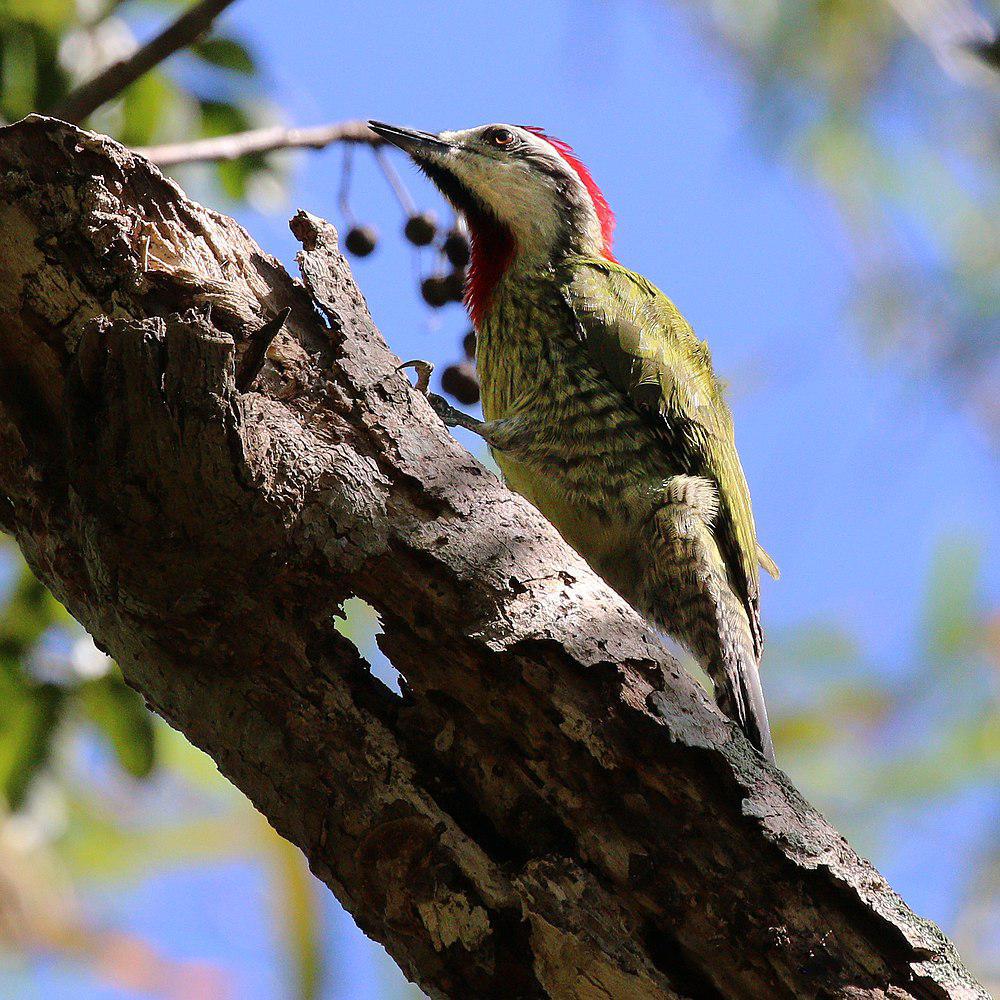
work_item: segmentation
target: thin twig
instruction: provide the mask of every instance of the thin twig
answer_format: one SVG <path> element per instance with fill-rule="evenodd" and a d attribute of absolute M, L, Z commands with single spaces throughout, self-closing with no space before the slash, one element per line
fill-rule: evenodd
<path fill-rule="evenodd" d="M 355 220 L 349 199 L 353 170 L 353 146 L 345 143 L 343 151 L 343 157 L 341 175 L 341 180 L 338 193 L 338 205 L 342 215 L 347 221 L 349 225 L 354 226 Z"/>
<path fill-rule="evenodd" d="M 379 166 L 392 189 L 394 194 L 407 216 L 413 216 L 417 210 L 413 201 L 395 168 L 385 155 L 383 149 L 376 147 L 374 152 Z"/>
<path fill-rule="evenodd" d="M 338 142 L 380 146 L 384 142 L 362 121 L 346 121 L 338 123 L 309 127 L 294 127 L 276 126 L 204 139 L 140 148 L 134 151 L 160 166 L 167 166 L 192 162 L 232 160 L 251 154 L 291 148 L 304 148 L 321 149 Z"/>
<path fill-rule="evenodd" d="M 81 122 L 96 110 L 120 93 L 150 70 L 179 50 L 189 46 L 210 29 L 216 18 L 235 0 L 202 0 L 189 9 L 159 34 L 126 59 L 114 63 L 69 94 L 51 113 L 55 117 L 74 123 Z"/>

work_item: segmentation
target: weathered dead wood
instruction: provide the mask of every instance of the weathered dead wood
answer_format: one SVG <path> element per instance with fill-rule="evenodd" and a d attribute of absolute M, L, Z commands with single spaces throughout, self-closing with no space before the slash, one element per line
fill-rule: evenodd
<path fill-rule="evenodd" d="M 258 248 L 235 222 L 192 203 L 145 161 L 107 139 L 37 116 L 0 131 L 0 518 L 17 537 L 34 569 L 112 655 L 154 708 L 191 738 L 308 859 L 366 932 L 384 943 L 406 973 L 436 997 L 985 997 L 938 929 L 912 914 L 878 874 L 745 742 L 620 600 L 589 572 L 534 510 L 505 489 L 446 434 L 375 329 L 328 225 L 301 212 L 293 221 L 304 285 Z M 381 647 L 406 679 L 402 698 L 387 690 L 332 623 L 343 601 L 354 593 L 382 615 Z M 289 309 L 252 391 L 237 391 L 235 371 L 256 330 Z"/>

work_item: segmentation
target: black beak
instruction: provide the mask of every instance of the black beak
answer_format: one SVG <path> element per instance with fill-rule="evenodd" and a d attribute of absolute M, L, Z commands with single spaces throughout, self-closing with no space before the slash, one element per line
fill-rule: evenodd
<path fill-rule="evenodd" d="M 406 152 L 414 161 L 420 170 L 425 173 L 457 210 L 468 215 L 484 211 L 478 197 L 471 192 L 455 173 L 456 159 L 451 155 L 461 148 L 445 141 L 433 134 L 371 120 L 367 124 L 379 136 Z"/>
<path fill-rule="evenodd" d="M 367 123 L 373 131 L 387 141 L 398 147 L 410 155 L 418 158 L 422 155 L 445 152 L 453 147 L 433 134 L 377 121 L 371 120 Z"/>

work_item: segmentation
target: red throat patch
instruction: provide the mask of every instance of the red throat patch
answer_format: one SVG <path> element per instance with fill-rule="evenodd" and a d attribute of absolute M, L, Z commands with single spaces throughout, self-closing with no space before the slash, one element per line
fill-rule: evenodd
<path fill-rule="evenodd" d="M 516 249 L 513 233 L 502 223 L 486 213 L 466 213 L 466 220 L 470 229 L 471 255 L 465 292 L 465 301 L 474 325 L 478 331 L 487 313 L 494 290 L 513 260 Z"/>
<path fill-rule="evenodd" d="M 509 228 L 487 213 L 467 213 L 466 218 L 469 226 L 471 239 L 471 257 L 465 294 L 465 300 L 475 327 L 479 329 L 488 311 L 494 290 L 513 260 L 516 250 L 515 238 Z M 614 261 L 612 246 L 615 217 L 606 199 L 586 166 L 577 158 L 569 144 L 546 134 L 541 128 L 534 126 L 521 126 L 526 130 L 549 144 L 576 174 L 587 191 L 599 222 L 602 239 L 601 253 L 606 259 Z"/>

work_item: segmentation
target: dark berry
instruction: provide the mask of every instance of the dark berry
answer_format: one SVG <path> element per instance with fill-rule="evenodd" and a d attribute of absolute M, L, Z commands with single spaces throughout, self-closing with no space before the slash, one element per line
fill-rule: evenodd
<path fill-rule="evenodd" d="M 373 252 L 377 245 L 377 233 L 371 226 L 352 226 L 346 235 L 344 243 L 346 249 L 352 254 L 359 257 L 365 257 Z"/>
<path fill-rule="evenodd" d="M 470 329 L 463 338 L 463 347 L 466 357 L 470 359 L 474 359 L 476 350 L 476 333 L 474 329 Z"/>
<path fill-rule="evenodd" d="M 450 365 L 443 370 L 441 384 L 443 391 L 454 398 L 463 405 L 471 405 L 478 402 L 480 397 L 478 378 L 474 367 L 468 361 Z"/>
<path fill-rule="evenodd" d="M 460 302 L 464 300 L 465 284 L 466 277 L 464 270 L 455 270 L 447 275 L 444 279 L 447 287 L 448 297 L 449 301 Z"/>
<path fill-rule="evenodd" d="M 422 297 L 427 304 L 435 308 L 439 308 L 445 305 L 449 300 L 448 280 L 446 276 L 433 276 L 425 279 L 421 285 Z"/>
<path fill-rule="evenodd" d="M 434 240 L 437 231 L 435 216 L 431 213 L 425 212 L 412 215 L 407 219 L 404 229 L 404 234 L 407 240 L 417 246 L 427 246 Z"/>
<path fill-rule="evenodd" d="M 442 248 L 449 262 L 457 269 L 461 269 L 467 266 L 470 259 L 470 245 L 466 236 L 460 229 L 452 229 L 447 235 Z"/>

